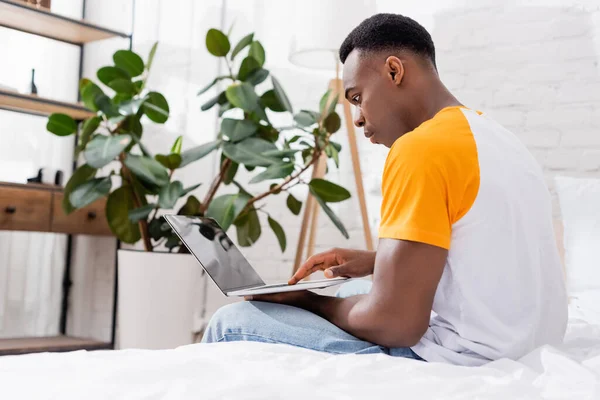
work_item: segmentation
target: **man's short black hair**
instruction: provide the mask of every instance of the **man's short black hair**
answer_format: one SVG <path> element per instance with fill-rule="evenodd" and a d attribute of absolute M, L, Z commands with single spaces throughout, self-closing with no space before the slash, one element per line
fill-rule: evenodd
<path fill-rule="evenodd" d="M 398 50 L 407 50 L 430 59 L 435 67 L 435 50 L 433 41 L 430 35 L 425 28 L 411 18 L 397 14 L 382 13 L 374 15 L 360 23 L 346 38 L 342 44 L 339 53 L 341 62 L 344 63 L 352 50 L 357 49 L 365 51 Z"/>

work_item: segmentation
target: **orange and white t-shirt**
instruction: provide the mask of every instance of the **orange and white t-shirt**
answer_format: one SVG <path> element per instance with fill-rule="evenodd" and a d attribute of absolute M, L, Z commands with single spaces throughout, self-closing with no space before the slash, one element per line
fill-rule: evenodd
<path fill-rule="evenodd" d="M 462 365 L 480 365 L 499 358 L 519 358 L 540 345 L 561 343 L 566 329 L 567 313 L 566 289 L 552 225 L 551 199 L 540 167 L 522 143 L 510 132 L 484 114 L 462 107 L 447 107 L 413 131 L 402 136 L 393 144 L 386 161 L 382 184 L 383 197 L 379 237 L 421 242 L 449 249 L 447 261 L 434 298 L 432 317 L 427 332 L 412 350 L 427 361 L 439 361 Z"/>

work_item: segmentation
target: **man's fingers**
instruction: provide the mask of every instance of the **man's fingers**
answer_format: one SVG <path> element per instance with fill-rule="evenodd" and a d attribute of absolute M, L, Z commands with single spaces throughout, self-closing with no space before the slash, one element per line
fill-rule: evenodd
<path fill-rule="evenodd" d="M 335 265 L 336 257 L 333 252 L 326 252 L 311 256 L 296 272 L 293 276 L 288 282 L 288 284 L 295 284 L 309 275 L 315 272 L 315 271 L 324 269 L 332 265 Z"/>
<path fill-rule="evenodd" d="M 345 276 L 350 276 L 350 271 L 346 264 L 342 264 L 342 265 L 330 267 L 324 271 L 324 274 L 326 278 L 331 278 Z"/>

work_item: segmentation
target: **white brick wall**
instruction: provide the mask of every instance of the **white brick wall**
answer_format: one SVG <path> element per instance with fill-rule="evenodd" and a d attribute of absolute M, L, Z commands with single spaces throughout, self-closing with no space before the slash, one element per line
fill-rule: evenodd
<path fill-rule="evenodd" d="M 485 111 L 520 137 L 543 167 L 552 190 L 552 177 L 559 174 L 589 176 L 600 176 L 600 3 L 596 0 L 525 0 L 521 1 L 485 0 L 450 0 L 442 2 L 430 0 L 378 0 L 378 11 L 404 13 L 420 21 L 431 32 L 437 47 L 437 57 L 440 74 L 444 82 L 467 106 Z M 291 34 L 285 26 L 291 17 L 282 3 L 265 0 L 249 0 L 242 2 L 228 1 L 227 25 L 235 19 L 237 36 L 252 30 L 265 44 L 268 65 L 284 84 L 296 108 L 315 107 L 330 78 L 329 74 L 314 74 L 291 67 L 287 62 L 287 40 Z M 242 249 L 266 280 L 286 279 L 291 271 L 301 219 L 290 214 L 281 195 L 266 200 L 267 208 L 287 232 L 288 250 L 282 255 L 273 234 L 265 223 L 263 235 L 255 248 Z M 380 200 L 380 177 L 387 150 L 380 146 L 374 146 L 362 138 L 362 132 L 358 130 L 359 146 L 372 230 L 376 233 Z M 347 242 L 324 215 L 320 214 L 317 244 L 317 251 L 334 246 L 364 248 L 356 196 L 336 208 L 352 236 Z M 342 129 L 337 138 L 343 145 L 340 170 L 331 169 L 329 178 L 355 191 L 346 136 Z M 187 88 L 190 103 L 194 102 L 193 89 L 203 83 L 212 72 L 204 69 L 202 63 L 196 63 L 191 77 L 180 77 L 182 88 Z M 182 111 L 188 114 L 188 124 L 181 125 L 190 131 L 196 129 L 189 121 L 197 121 L 198 109 L 189 106 Z M 179 73 L 177 68 L 166 60 L 161 74 Z M 203 29 L 192 31 L 200 37 L 208 25 L 219 26 L 218 20 L 204 21 Z M 186 48 L 193 54 L 202 54 L 202 43 L 196 43 Z M 213 294 L 211 310 L 223 300 L 217 294 Z M 175 51 L 178 37 L 171 37 Z M 167 85 L 166 76 L 160 76 L 160 81 Z M 210 129 L 205 122 L 199 129 Z M 163 25 L 161 31 L 169 29 Z"/>

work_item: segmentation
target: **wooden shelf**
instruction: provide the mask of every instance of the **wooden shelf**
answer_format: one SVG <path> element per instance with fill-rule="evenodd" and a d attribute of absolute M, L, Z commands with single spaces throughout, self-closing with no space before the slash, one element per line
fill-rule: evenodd
<path fill-rule="evenodd" d="M 53 336 L 51 337 L 34 337 L 26 338 L 0 339 L 0 355 L 14 355 L 30 353 L 51 352 L 63 352 L 79 350 L 93 350 L 112 349 L 111 343 L 102 342 L 92 339 L 78 338 L 66 336 Z"/>
<path fill-rule="evenodd" d="M 129 38 L 128 34 L 111 30 L 80 20 L 70 18 L 52 13 L 44 9 L 39 9 L 24 2 L 16 0 L 0 0 L 0 25 L 5 27 L 73 44 L 79 45 L 95 41 L 116 37 Z"/>
<path fill-rule="evenodd" d="M 66 114 L 77 120 L 83 120 L 94 116 L 95 114 L 81 105 L 53 100 L 41 97 L 31 95 L 27 95 L 0 89 L 0 109 L 22 112 L 36 115 L 47 116 L 53 113 L 61 113 Z"/>

